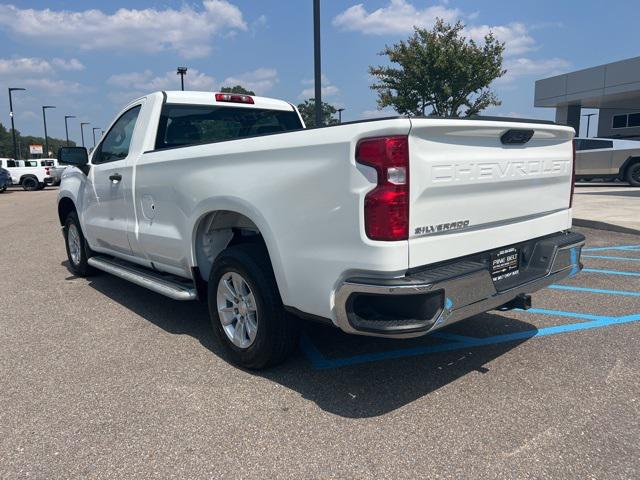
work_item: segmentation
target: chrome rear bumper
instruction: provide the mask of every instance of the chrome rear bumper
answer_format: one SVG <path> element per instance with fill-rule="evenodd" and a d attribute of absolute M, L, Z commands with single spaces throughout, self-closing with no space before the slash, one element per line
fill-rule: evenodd
<path fill-rule="evenodd" d="M 524 294 L 529 294 L 581 271 L 580 254 L 586 238 L 582 235 L 571 231 L 559 234 L 532 240 L 524 244 L 528 253 L 517 284 L 499 285 L 492 280 L 487 259 L 490 252 L 460 259 L 432 268 L 425 268 L 401 278 L 388 279 L 374 278 L 351 278 L 344 281 L 337 290 L 335 295 L 336 325 L 346 333 L 397 338 L 417 337 L 464 319 L 499 307 Z M 378 315 L 374 318 L 362 318 L 354 305 L 357 300 L 363 305 L 372 300 L 377 301 L 385 298 L 394 301 L 390 296 L 403 296 L 395 298 L 398 306 L 415 303 L 422 318 L 410 318 L 396 319 Z"/>

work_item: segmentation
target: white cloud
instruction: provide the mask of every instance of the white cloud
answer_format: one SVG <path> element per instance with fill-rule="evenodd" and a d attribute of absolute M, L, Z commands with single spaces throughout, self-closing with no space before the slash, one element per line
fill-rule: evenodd
<path fill-rule="evenodd" d="M 339 89 L 335 86 L 331 85 L 321 87 L 322 96 L 323 98 L 333 96 L 339 93 Z M 302 100 L 303 99 L 313 98 L 315 94 L 315 88 L 311 87 L 303 90 L 299 96 Z"/>
<path fill-rule="evenodd" d="M 519 78 L 525 76 L 534 76 L 539 78 L 559 74 L 566 70 L 571 65 L 568 61 L 558 58 L 535 60 L 527 58 L 518 58 L 514 59 L 510 59 L 505 62 L 504 67 L 507 71 L 506 75 L 495 81 L 498 83 L 510 83 Z"/>
<path fill-rule="evenodd" d="M 24 87 L 37 92 L 40 91 L 45 93 L 58 95 L 75 93 L 88 90 L 84 86 L 77 82 L 64 80 L 57 78 L 57 74 L 61 71 L 76 70 L 84 69 L 84 65 L 78 60 L 74 58 L 68 60 L 59 58 L 55 58 L 50 61 L 41 58 L 33 57 L 0 59 L 0 75 L 6 81 L 10 81 L 19 82 L 19 86 Z"/>
<path fill-rule="evenodd" d="M 237 85 L 241 85 L 247 89 L 253 91 L 258 95 L 262 95 L 272 89 L 279 80 L 278 79 L 277 70 L 270 68 L 259 68 L 259 69 L 234 76 L 227 77 L 221 84 L 221 86 L 230 87 Z"/>
<path fill-rule="evenodd" d="M 77 82 L 70 81 L 45 77 L 39 78 L 29 78 L 21 80 L 21 85 L 25 87 L 29 90 L 34 90 L 56 95 L 65 95 L 76 94 L 90 90 L 89 88 Z"/>
<path fill-rule="evenodd" d="M 328 77 L 322 73 L 321 80 L 321 90 L 323 98 L 335 96 L 340 92 L 339 88 L 332 84 Z M 310 79 L 306 79 L 301 81 L 303 85 L 309 85 L 309 87 L 304 89 L 299 95 L 299 98 L 303 99 L 307 99 L 315 97 L 315 91 L 314 80 Z"/>
<path fill-rule="evenodd" d="M 459 9 L 449 8 L 444 5 L 434 5 L 420 10 L 405 0 L 391 0 L 388 6 L 369 12 L 365 8 L 363 4 L 353 6 L 336 16 L 333 20 L 333 25 L 348 31 L 357 31 L 364 34 L 385 35 L 404 35 L 412 33 L 414 26 L 431 28 L 435 23 L 436 19 L 440 18 L 451 23 L 464 18 L 469 22 L 478 17 L 478 11 L 465 15 Z M 513 22 L 508 24 L 492 26 L 487 25 L 467 26 L 465 33 L 471 38 L 480 42 L 489 32 L 493 32 L 498 40 L 505 42 L 506 46 L 505 55 L 518 55 L 536 48 L 536 42 L 530 35 L 526 25 L 519 22 Z"/>
<path fill-rule="evenodd" d="M 213 35 L 248 29 L 239 8 L 225 0 L 203 0 L 201 8 L 196 9 L 186 4 L 179 10 L 168 8 L 161 10 L 150 8 L 140 10 L 121 8 L 111 14 L 95 9 L 81 11 L 24 9 L 11 5 L 0 5 L 0 28 L 10 32 L 24 39 L 29 39 L 52 45 L 74 48 L 82 50 L 96 50 L 158 52 L 166 50 L 173 50 L 183 57 L 189 58 L 206 56 L 211 50 Z M 57 28 L 42 28 L 42 25 L 55 25 Z"/>
<path fill-rule="evenodd" d="M 77 59 L 73 58 L 67 60 L 59 58 L 54 58 L 51 63 L 57 68 L 63 70 L 73 71 L 77 71 L 84 70 L 85 66 Z"/>
<path fill-rule="evenodd" d="M 118 89 L 109 94 L 109 98 L 115 103 L 120 104 L 153 91 L 164 90 L 178 90 L 180 86 L 180 78 L 175 71 L 169 71 L 162 75 L 156 75 L 149 69 L 138 72 L 130 72 L 113 75 L 107 79 L 107 84 Z M 228 77 L 221 84 L 215 78 L 190 67 L 185 77 L 185 89 L 199 91 L 214 91 L 219 90 L 221 86 L 233 86 L 239 84 L 262 95 L 269 90 L 278 82 L 277 70 L 269 68 L 260 68 L 256 70 Z"/>
<path fill-rule="evenodd" d="M 333 25 L 344 30 L 361 32 L 367 34 L 381 35 L 386 34 L 403 34 L 411 32 L 414 26 L 427 27 L 432 26 L 437 18 L 441 18 L 447 21 L 454 21 L 461 16 L 461 12 L 457 9 L 448 8 L 443 5 L 435 5 L 422 9 L 418 9 L 405 0 L 391 0 L 388 6 L 369 12 L 362 3 L 353 6 L 336 16 L 333 20 Z"/>
<path fill-rule="evenodd" d="M 471 26 L 466 28 L 466 34 L 477 42 L 482 42 L 485 36 L 492 32 L 498 41 L 505 42 L 505 56 L 520 55 L 537 48 L 536 41 L 530 36 L 527 26 L 517 21 L 506 25 L 488 26 L 489 25 Z"/>
<path fill-rule="evenodd" d="M 180 88 L 180 78 L 175 71 L 170 71 L 160 76 L 154 76 L 153 72 L 149 70 L 139 72 L 134 72 L 112 75 L 107 81 L 108 84 L 120 88 L 142 92 L 142 94 L 160 90 L 176 90 Z M 207 90 L 212 91 L 216 89 L 216 83 L 215 78 L 207 75 L 195 69 L 189 69 L 185 77 L 185 87 L 190 90 Z"/>
<path fill-rule="evenodd" d="M 16 75 L 53 73 L 57 70 L 83 70 L 84 66 L 80 61 L 74 58 L 67 60 L 59 58 L 55 58 L 50 61 L 41 58 L 31 57 L 0 59 L 0 75 Z"/>

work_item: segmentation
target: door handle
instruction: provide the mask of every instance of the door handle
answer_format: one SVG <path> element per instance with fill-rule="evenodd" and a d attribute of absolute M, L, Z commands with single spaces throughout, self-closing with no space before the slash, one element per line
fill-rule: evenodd
<path fill-rule="evenodd" d="M 117 183 L 121 181 L 122 180 L 122 176 L 118 173 L 116 173 L 111 175 L 110 174 L 109 178 L 112 182 Z"/>

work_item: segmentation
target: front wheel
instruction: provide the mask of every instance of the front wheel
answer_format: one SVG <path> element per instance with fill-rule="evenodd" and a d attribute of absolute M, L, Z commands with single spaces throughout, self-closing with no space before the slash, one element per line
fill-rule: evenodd
<path fill-rule="evenodd" d="M 626 175 L 626 179 L 630 185 L 636 187 L 640 186 L 640 162 L 636 162 L 630 166 L 627 170 Z"/>
<path fill-rule="evenodd" d="M 23 179 L 22 184 L 23 190 L 28 191 L 34 191 L 38 189 L 39 188 L 39 184 L 38 180 L 34 177 L 27 177 Z"/>
<path fill-rule="evenodd" d="M 88 259 L 91 253 L 91 251 L 87 244 L 81 229 L 78 217 L 75 212 L 71 212 L 66 218 L 63 232 L 64 236 L 66 249 L 71 270 L 76 275 L 80 277 L 85 277 L 93 273 L 94 269 L 88 264 Z"/>
<path fill-rule="evenodd" d="M 291 353 L 297 344 L 297 331 L 294 320 L 284 309 L 266 249 L 262 245 L 252 244 L 242 244 L 228 248 L 216 258 L 209 278 L 208 289 L 208 306 L 213 329 L 231 361 L 243 367 L 251 369 L 263 369 L 283 362 Z"/>

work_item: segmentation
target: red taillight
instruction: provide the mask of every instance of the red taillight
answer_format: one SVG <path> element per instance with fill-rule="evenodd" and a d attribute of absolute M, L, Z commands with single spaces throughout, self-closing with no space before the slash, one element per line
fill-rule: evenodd
<path fill-rule="evenodd" d="M 573 199 L 576 179 L 575 177 L 576 165 L 576 141 L 575 138 L 572 142 L 573 155 L 572 166 L 571 187 L 569 208 L 573 207 L 572 206 Z"/>
<path fill-rule="evenodd" d="M 48 176 L 50 172 L 50 167 L 45 167 L 45 171 Z"/>
<path fill-rule="evenodd" d="M 408 136 L 391 136 L 364 139 L 359 142 L 356 148 L 356 161 L 361 164 L 373 167 L 377 172 L 377 186 L 366 195 L 364 204 L 365 230 L 368 237 L 373 240 L 391 241 L 408 240 L 409 218 L 409 169 Z"/>
<path fill-rule="evenodd" d="M 251 96 L 242 94 L 220 93 L 216 93 L 215 96 L 216 101 L 222 102 L 239 103 L 250 104 L 254 104 L 254 100 Z"/>

